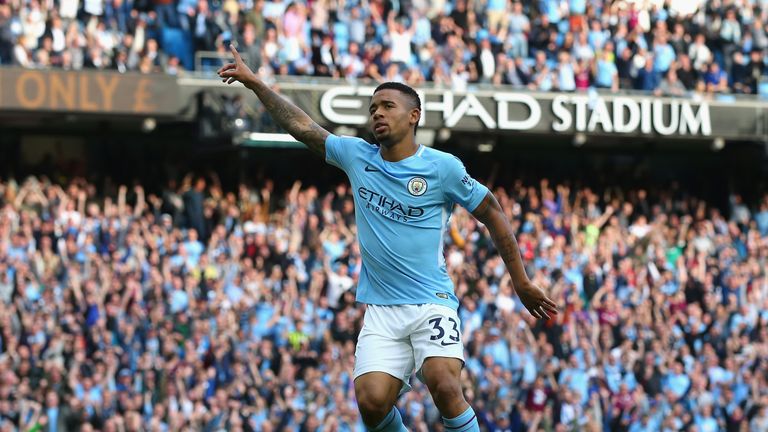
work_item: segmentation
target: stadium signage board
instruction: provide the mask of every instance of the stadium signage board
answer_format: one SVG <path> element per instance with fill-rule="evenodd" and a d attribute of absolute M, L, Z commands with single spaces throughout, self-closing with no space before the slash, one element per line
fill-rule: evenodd
<path fill-rule="evenodd" d="M 566 132 L 574 128 L 577 132 L 632 133 L 650 134 L 654 133 L 665 136 L 678 135 L 689 135 L 710 136 L 712 132 L 709 105 L 705 102 L 695 106 L 688 100 L 673 100 L 666 102 L 660 99 L 642 98 L 614 97 L 611 101 L 601 97 L 593 98 L 582 96 L 557 96 L 552 101 L 551 109 L 556 119 L 552 124 L 552 129 L 557 132 Z"/>
<path fill-rule="evenodd" d="M 421 91 L 423 113 L 420 125 L 430 128 L 455 128 L 459 130 L 486 130 L 540 132 L 582 132 L 600 134 L 652 135 L 686 137 L 705 137 L 713 135 L 712 115 L 709 102 L 696 102 L 686 99 L 669 99 L 628 96 L 606 96 L 594 94 L 560 94 L 556 95 L 518 92 L 466 93 L 433 90 L 429 92 Z M 361 126 L 367 122 L 367 104 L 375 87 L 338 86 L 326 90 L 320 98 L 319 108 L 322 115 L 330 123 Z"/>
<path fill-rule="evenodd" d="M 59 111 L 106 114 L 157 115 L 171 115 L 178 112 L 177 84 L 175 77 L 164 75 L 121 74 L 116 72 L 94 71 L 62 71 L 4 68 L 0 70 L 0 109 L 6 110 L 43 111 Z"/>

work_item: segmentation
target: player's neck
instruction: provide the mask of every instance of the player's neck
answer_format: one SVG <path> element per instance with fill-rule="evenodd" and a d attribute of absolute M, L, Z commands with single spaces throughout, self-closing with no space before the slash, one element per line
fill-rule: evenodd
<path fill-rule="evenodd" d="M 389 162 L 397 162 L 407 158 L 415 154 L 418 150 L 419 146 L 415 141 L 414 136 L 409 137 L 409 138 L 389 146 L 385 145 L 380 145 L 380 151 L 382 159 Z"/>

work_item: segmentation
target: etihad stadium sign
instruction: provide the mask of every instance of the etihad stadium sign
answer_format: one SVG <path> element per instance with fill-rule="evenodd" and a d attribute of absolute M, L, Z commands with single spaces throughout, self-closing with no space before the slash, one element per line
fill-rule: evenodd
<path fill-rule="evenodd" d="M 571 135 L 577 134 L 622 137 L 707 140 L 717 138 L 768 142 L 768 101 L 756 97 L 734 98 L 728 95 L 715 95 L 692 98 L 659 98 L 645 94 L 637 95 L 602 93 L 562 93 L 530 92 L 505 86 L 460 92 L 424 86 L 417 90 L 421 97 L 423 110 L 420 126 L 434 130 L 446 128 L 456 132 L 550 136 L 554 134 Z M 216 79 L 190 74 L 184 77 L 156 74 L 26 69 L 0 66 L 0 114 L 24 112 L 27 116 L 71 113 L 90 114 L 103 117 L 161 116 L 182 121 L 196 121 L 200 113 L 200 95 L 239 93 L 247 104 L 256 107 L 260 104 L 253 92 L 240 85 L 227 86 Z M 375 85 L 355 86 L 332 80 L 313 77 L 277 77 L 276 83 L 282 93 L 323 126 L 330 127 L 341 125 L 364 128 L 368 120 L 368 107 Z"/>
<path fill-rule="evenodd" d="M 574 128 L 579 132 L 595 132 L 635 134 L 637 133 L 648 134 L 654 133 L 665 136 L 676 135 L 695 135 L 710 136 L 712 132 L 709 105 L 705 102 L 695 106 L 690 102 L 673 100 L 666 102 L 658 99 L 642 98 L 638 100 L 625 97 L 614 97 L 611 101 L 597 96 L 593 102 L 583 96 L 558 96 L 553 99 L 551 107 L 556 120 L 552 124 L 552 130 L 559 132 L 565 132 Z"/>
<path fill-rule="evenodd" d="M 696 103 L 685 99 L 665 99 L 648 97 L 604 96 L 581 94 L 559 94 L 547 99 L 536 93 L 501 92 L 485 95 L 471 93 L 461 94 L 448 91 L 426 93 L 422 91 L 420 95 L 422 102 L 422 115 L 420 127 L 470 129 L 479 127 L 486 130 L 533 131 L 545 129 L 556 132 L 584 132 L 602 134 L 639 134 L 669 136 L 711 136 L 713 132 L 709 102 Z M 358 126 L 364 125 L 368 120 L 367 105 L 375 87 L 335 87 L 324 92 L 320 99 L 320 114 L 331 123 Z"/>

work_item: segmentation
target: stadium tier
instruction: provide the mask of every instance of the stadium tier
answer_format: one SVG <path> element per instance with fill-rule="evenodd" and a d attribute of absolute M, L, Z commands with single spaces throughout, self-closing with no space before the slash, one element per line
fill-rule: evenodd
<path fill-rule="evenodd" d="M 516 1 L 442 0 L 438 1 L 330 0 L 301 1 L 227 0 L 88 0 L 4 0 L 0 5 L 0 64 L 40 69 L 137 71 L 143 73 L 161 72 L 179 76 L 195 73 L 213 73 L 228 54 L 228 43 L 236 43 L 251 66 L 265 77 L 293 75 L 331 77 L 348 81 L 402 81 L 417 86 L 427 82 L 462 92 L 474 83 L 503 84 L 540 91 L 576 91 L 594 87 L 612 90 L 635 89 L 662 95 L 698 93 L 767 94 L 765 79 L 768 44 L 768 18 L 764 1 L 647 0 L 538 0 Z"/>

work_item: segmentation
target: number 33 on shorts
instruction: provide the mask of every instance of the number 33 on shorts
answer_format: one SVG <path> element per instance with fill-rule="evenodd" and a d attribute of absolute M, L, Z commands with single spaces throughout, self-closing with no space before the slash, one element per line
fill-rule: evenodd
<path fill-rule="evenodd" d="M 369 372 L 384 372 L 404 381 L 404 392 L 411 388 L 408 383 L 413 370 L 419 373 L 425 360 L 430 357 L 441 357 L 456 358 L 464 363 L 464 349 L 460 334 L 461 323 L 456 310 L 443 305 L 427 304 L 418 305 L 367 305 L 364 322 L 357 344 L 354 378 Z"/>
<path fill-rule="evenodd" d="M 434 330 L 434 334 L 430 336 L 430 341 L 439 341 L 441 346 L 448 346 L 458 344 L 460 341 L 460 334 L 458 328 L 458 324 L 457 320 L 451 317 L 444 318 L 442 317 L 436 317 L 429 320 L 428 323 L 432 325 L 432 329 Z M 447 327 L 444 327 L 444 323 L 448 323 Z"/>
<path fill-rule="evenodd" d="M 416 371 L 419 373 L 425 359 L 431 357 L 439 357 L 456 358 L 464 363 L 464 348 L 461 337 L 461 322 L 455 310 L 441 305 L 421 305 L 422 318 L 410 338 L 412 343 L 416 362 Z"/>

